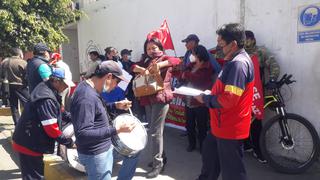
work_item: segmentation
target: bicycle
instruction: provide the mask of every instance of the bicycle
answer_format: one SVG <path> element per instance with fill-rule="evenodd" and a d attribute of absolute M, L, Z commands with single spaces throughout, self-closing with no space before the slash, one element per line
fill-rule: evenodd
<path fill-rule="evenodd" d="M 260 138 L 260 145 L 261 151 L 270 166 L 276 170 L 283 173 L 294 174 L 305 172 L 317 159 L 319 155 L 319 137 L 317 131 L 309 121 L 300 115 L 286 112 L 285 105 L 280 89 L 285 84 L 289 85 L 297 81 L 291 80 L 292 76 L 285 74 L 280 80 L 274 83 L 275 87 L 269 88 L 272 92 L 272 96 L 266 96 L 265 108 L 271 107 L 275 110 L 276 114 L 265 123 L 262 130 Z"/>

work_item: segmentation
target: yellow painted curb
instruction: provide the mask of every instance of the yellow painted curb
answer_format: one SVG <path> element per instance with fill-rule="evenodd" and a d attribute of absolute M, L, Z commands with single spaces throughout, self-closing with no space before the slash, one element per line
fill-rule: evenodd
<path fill-rule="evenodd" d="M 79 172 L 72 168 L 68 166 L 68 165 L 60 156 L 54 155 L 44 155 L 44 162 L 45 166 L 44 171 L 45 179 L 48 180 L 82 180 L 86 179 L 86 177 L 84 173 Z"/>
<path fill-rule="evenodd" d="M 9 107 L 3 107 L 5 108 L 0 108 L 0 116 L 11 116 L 11 111 Z"/>

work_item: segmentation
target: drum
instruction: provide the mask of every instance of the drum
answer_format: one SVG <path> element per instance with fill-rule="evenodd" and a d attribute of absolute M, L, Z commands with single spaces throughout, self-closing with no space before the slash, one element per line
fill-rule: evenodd
<path fill-rule="evenodd" d="M 78 156 L 77 149 L 73 148 L 66 148 L 66 146 L 62 145 L 60 145 L 60 154 L 63 159 L 68 162 L 69 166 L 81 172 L 85 172 L 85 168 L 80 162 L 78 158 Z M 70 137 L 75 141 L 74 129 L 72 124 L 68 124 L 63 128 L 62 129 L 62 133 L 66 136 L 64 137 L 70 138 Z"/>
<path fill-rule="evenodd" d="M 117 151 L 121 154 L 125 156 L 131 156 L 136 154 L 140 151 L 144 149 L 147 143 L 147 133 L 145 128 L 139 120 L 135 117 L 129 114 L 121 114 L 115 118 L 113 122 L 113 126 L 116 127 L 120 124 L 119 123 L 124 121 L 128 122 L 132 122 L 136 124 L 135 128 L 129 133 L 120 133 L 111 137 L 112 142 L 115 149 Z"/>

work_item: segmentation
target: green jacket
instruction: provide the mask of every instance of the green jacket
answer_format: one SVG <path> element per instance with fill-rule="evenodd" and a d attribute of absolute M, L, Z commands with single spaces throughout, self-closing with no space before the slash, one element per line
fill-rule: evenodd
<path fill-rule="evenodd" d="M 280 71 L 280 67 L 275 58 L 265 47 L 259 46 L 254 46 L 253 48 L 247 49 L 246 50 L 249 55 L 251 55 L 256 54 L 258 57 L 260 67 L 260 71 L 262 82 L 264 85 L 271 79 L 276 79 L 279 77 Z"/>

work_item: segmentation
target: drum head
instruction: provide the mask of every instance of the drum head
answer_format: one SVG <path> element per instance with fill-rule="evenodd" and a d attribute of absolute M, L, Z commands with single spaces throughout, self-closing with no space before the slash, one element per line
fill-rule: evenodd
<path fill-rule="evenodd" d="M 66 126 L 62 128 L 62 132 L 66 138 L 70 138 L 70 137 L 74 136 L 74 128 L 72 124 L 67 124 Z"/>
<path fill-rule="evenodd" d="M 81 172 L 85 172 L 85 167 L 79 162 L 77 150 L 75 149 L 67 149 L 67 159 L 69 163 L 70 166 L 77 170 Z"/>
<path fill-rule="evenodd" d="M 121 121 L 132 122 L 136 123 L 136 125 L 134 129 L 129 133 L 121 133 L 117 134 L 118 137 L 121 142 L 122 143 L 127 147 L 133 150 L 134 151 L 139 151 L 145 148 L 145 147 L 147 143 L 147 133 L 144 127 L 141 123 L 136 117 L 132 116 L 129 114 L 124 114 L 117 116 L 115 120 L 114 121 L 114 125 L 117 126 Z"/>
<path fill-rule="evenodd" d="M 85 172 L 85 169 L 83 165 L 79 162 L 78 158 L 78 154 L 76 149 L 69 149 L 67 148 L 63 145 L 59 146 L 64 148 L 61 148 L 61 154 L 62 158 L 68 162 L 69 166 L 70 166 L 75 169 L 81 172 Z M 72 124 L 68 124 L 62 129 L 62 133 L 63 133 L 65 137 L 70 138 L 70 137 L 75 141 L 74 129 Z"/>

